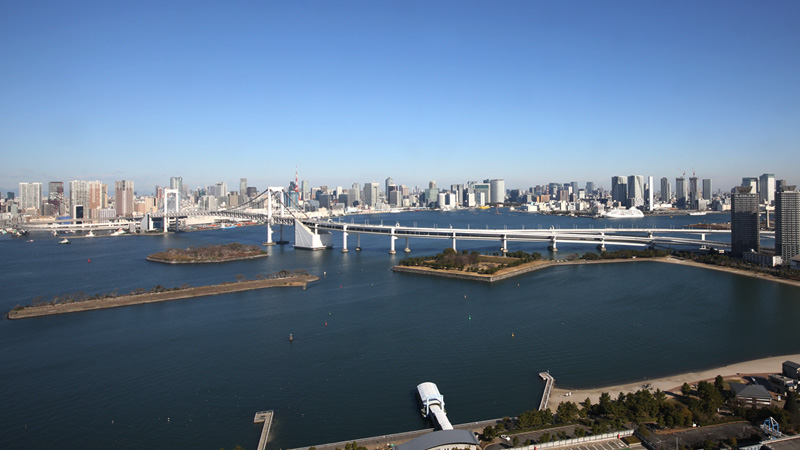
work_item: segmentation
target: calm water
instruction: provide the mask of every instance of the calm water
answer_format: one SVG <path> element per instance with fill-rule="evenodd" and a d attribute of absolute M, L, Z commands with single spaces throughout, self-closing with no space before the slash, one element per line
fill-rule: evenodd
<path fill-rule="evenodd" d="M 0 237 L 0 310 L 70 292 L 127 292 L 140 287 L 194 285 L 233 281 L 236 276 L 303 268 L 323 279 L 307 289 L 273 289 L 19 321 L 0 320 L 0 448 L 185 448 L 256 447 L 260 430 L 251 423 L 256 410 L 275 409 L 270 448 L 286 448 L 417 429 L 428 426 L 418 415 L 413 390 L 421 381 L 434 381 L 446 397 L 450 421 L 457 423 L 511 415 L 536 407 L 543 387 L 536 374 L 549 369 L 562 387 L 589 387 L 662 376 L 766 356 L 800 352 L 795 320 L 800 314 L 800 289 L 720 272 L 647 262 L 585 267 L 558 267 L 490 285 L 393 273 L 389 269 L 405 255 L 389 256 L 386 237 L 362 237 L 363 252 L 340 253 L 341 235 L 334 236 L 336 251 L 296 251 L 290 246 L 268 248 L 269 258 L 218 265 L 166 266 L 144 261 L 145 255 L 167 248 L 230 242 L 261 243 L 266 233 L 263 227 L 161 236 L 77 239 L 70 246 L 58 245 L 51 236 L 33 236 L 34 242 Z M 699 221 L 697 217 L 651 218 L 625 222 L 487 212 L 393 214 L 354 219 L 388 223 L 503 228 L 635 226 L 678 227 Z M 411 240 L 412 255 L 432 254 L 447 246 L 449 241 Z M 459 248 L 495 252 L 499 243 L 459 242 Z M 511 244 L 511 250 L 546 251 L 545 244 Z M 560 255 L 592 248 L 559 244 Z M 728 221 L 727 216 L 708 215 L 699 220 Z"/>

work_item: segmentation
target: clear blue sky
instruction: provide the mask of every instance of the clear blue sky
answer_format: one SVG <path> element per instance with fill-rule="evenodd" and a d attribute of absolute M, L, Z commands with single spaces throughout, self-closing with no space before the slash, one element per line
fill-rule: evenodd
<path fill-rule="evenodd" d="M 15 190 L 18 182 L 82 179 L 132 179 L 143 193 L 179 174 L 190 187 L 224 181 L 237 190 L 240 176 L 259 187 L 288 184 L 296 170 L 313 185 L 348 185 L 393 177 L 397 184 L 422 185 L 433 179 L 441 185 L 490 178 L 505 178 L 508 189 L 546 183 L 593 180 L 609 188 L 611 175 L 679 176 L 683 171 L 714 179 L 715 188 L 728 189 L 746 176 L 769 172 L 800 185 L 800 1 L 783 1 L 385 1 L 317 1 L 231 2 L 5 1 L 0 4 L 0 188 Z"/>

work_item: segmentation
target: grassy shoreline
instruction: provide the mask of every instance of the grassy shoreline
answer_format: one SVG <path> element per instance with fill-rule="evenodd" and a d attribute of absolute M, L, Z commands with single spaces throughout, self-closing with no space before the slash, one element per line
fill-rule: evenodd
<path fill-rule="evenodd" d="M 137 294 L 69 303 L 65 303 L 30 306 L 19 309 L 15 308 L 7 313 L 7 318 L 13 320 L 110 308 L 191 298 L 276 287 L 305 287 L 309 283 L 320 279 L 315 276 L 306 274 L 279 278 L 232 282 L 173 290 L 162 292 Z"/>

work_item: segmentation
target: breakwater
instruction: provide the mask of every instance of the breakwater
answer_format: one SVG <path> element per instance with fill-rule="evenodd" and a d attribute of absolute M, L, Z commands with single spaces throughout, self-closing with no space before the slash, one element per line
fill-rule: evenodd
<path fill-rule="evenodd" d="M 75 302 L 30 306 L 19 309 L 15 308 L 7 313 L 8 319 L 21 319 L 118 307 L 199 297 L 275 287 L 304 287 L 320 278 L 306 274 L 279 278 L 224 283 L 213 285 L 185 288 L 160 292 L 138 294 Z"/>

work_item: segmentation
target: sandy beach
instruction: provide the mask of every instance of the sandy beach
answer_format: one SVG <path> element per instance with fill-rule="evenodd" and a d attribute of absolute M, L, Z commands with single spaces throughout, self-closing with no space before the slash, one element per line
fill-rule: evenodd
<path fill-rule="evenodd" d="M 556 379 L 556 386 L 552 392 L 549 405 L 550 409 L 554 411 L 561 402 L 568 401 L 579 403 L 589 398 L 594 405 L 599 401 L 600 395 L 604 392 L 609 393 L 613 399 L 616 399 L 620 392 L 627 393 L 643 389 L 648 382 L 653 393 L 657 390 L 678 392 L 683 383 L 693 384 L 704 380 L 711 381 L 719 374 L 725 378 L 750 375 L 762 375 L 782 372 L 782 363 L 788 360 L 795 361 L 800 361 L 800 353 L 747 361 L 702 371 L 679 374 L 657 379 L 639 381 L 622 385 L 602 387 L 591 389 L 571 390 L 558 387 L 558 374 L 553 374 Z"/>

